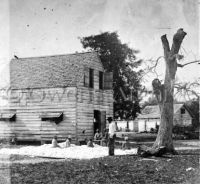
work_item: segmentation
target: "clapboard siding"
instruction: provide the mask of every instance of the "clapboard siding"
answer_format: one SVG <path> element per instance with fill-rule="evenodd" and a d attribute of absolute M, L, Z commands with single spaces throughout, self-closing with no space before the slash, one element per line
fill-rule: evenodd
<path fill-rule="evenodd" d="M 174 125 L 176 125 L 187 126 L 192 125 L 192 118 L 188 111 L 184 108 L 181 109 L 185 109 L 185 111 L 182 115 L 181 110 L 180 108 L 174 115 Z"/>
<path fill-rule="evenodd" d="M 98 90 L 93 89 L 89 89 L 82 87 L 83 88 L 78 88 L 77 95 L 77 120 L 78 128 L 77 132 L 78 134 L 78 138 L 88 138 L 93 137 L 94 132 L 93 127 L 94 114 L 94 110 L 105 111 L 106 111 L 106 116 L 113 116 L 113 94 L 112 90 L 110 90 L 106 91 L 97 89 Z M 85 135 L 82 134 L 82 130 L 86 130 Z M 100 104 L 99 100 L 99 96 L 102 97 L 101 102 Z M 99 87 L 99 84 L 97 84 L 96 87 Z"/>
<path fill-rule="evenodd" d="M 0 137 L 11 136 L 15 136 L 19 139 L 28 140 L 28 139 L 33 140 L 39 140 L 43 138 L 50 140 L 54 135 L 59 134 L 59 137 L 67 137 L 70 133 L 70 135 L 74 136 L 74 131 L 75 129 L 73 124 L 76 120 L 76 87 L 69 87 L 67 88 L 55 88 L 33 89 L 13 90 L 10 97 L 11 101 L 10 102 L 10 109 L 15 110 L 16 114 L 16 122 L 0 121 L 0 126 L 1 130 L 0 133 Z M 41 121 L 40 114 L 46 112 L 63 112 L 63 121 L 58 124 L 48 121 Z M 53 99 L 48 97 L 48 95 L 44 95 L 44 96 L 40 102 L 34 94 L 40 94 L 38 93 L 45 94 L 51 93 L 52 94 L 57 93 Z M 13 103 L 13 95 L 18 96 L 18 102 Z M 62 94 L 58 99 L 57 94 Z M 40 100 L 42 96 L 38 96 Z M 29 95 L 32 94 L 32 96 Z"/>
<path fill-rule="evenodd" d="M 44 93 L 48 93 L 49 91 L 58 93 L 62 95 L 62 101 L 58 98 L 54 98 L 53 102 L 48 98 L 44 98 L 42 102 L 38 102 L 37 100 L 28 99 L 29 94 L 31 90 L 15 90 L 14 94 L 18 94 L 18 96 L 25 96 L 16 103 L 11 103 L 8 109 L 15 110 L 17 115 L 15 123 L 7 122 L 0 121 L 0 129 L 1 127 L 0 136 L 3 137 L 10 137 L 15 136 L 19 139 L 28 140 L 42 140 L 40 139 L 50 140 L 55 135 L 61 138 L 65 138 L 69 134 L 76 139 L 80 139 L 84 137 L 92 137 L 93 135 L 93 124 L 94 110 L 106 111 L 106 116 L 113 116 L 113 94 L 112 90 L 106 90 L 92 89 L 85 87 L 76 88 L 74 87 L 69 87 L 69 89 L 60 88 L 35 89 L 31 89 L 32 94 L 36 94 L 40 91 L 44 90 Z M 54 112 L 60 111 L 64 113 L 63 117 L 63 121 L 56 125 L 55 123 L 47 121 L 47 122 L 41 120 L 39 116 L 41 112 Z M 82 134 L 83 129 L 87 131 L 84 136 Z M 95 84 L 94 88 L 99 87 L 99 84 Z M 73 93 L 69 100 L 69 90 L 71 95 Z M 75 125 L 77 121 L 77 129 Z M 98 80 L 95 81 L 98 83 Z M 28 102 L 24 101 L 28 100 Z"/>

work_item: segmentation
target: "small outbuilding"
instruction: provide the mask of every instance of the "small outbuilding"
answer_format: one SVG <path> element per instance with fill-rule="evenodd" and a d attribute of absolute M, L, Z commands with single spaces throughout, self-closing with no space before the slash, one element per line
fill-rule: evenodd
<path fill-rule="evenodd" d="M 113 117 L 113 94 L 112 85 L 113 81 L 112 77 L 112 73 L 106 73 L 103 67 L 101 60 L 96 52 L 86 52 L 84 53 L 79 53 L 63 55 L 23 58 L 16 58 L 11 60 L 10 65 L 10 88 L 7 93 L 9 102 L 7 106 L 0 110 L 0 138 L 16 137 L 18 140 L 41 141 L 51 140 L 54 135 L 57 135 L 59 140 L 64 139 L 70 135 L 74 141 L 75 140 L 83 139 L 93 137 L 95 130 L 98 129 L 103 132 L 106 127 L 106 117 Z"/>
<path fill-rule="evenodd" d="M 160 124 L 160 110 L 158 105 L 149 105 L 151 106 L 146 106 L 142 111 L 142 113 L 138 116 L 136 124 L 137 122 L 138 126 L 138 131 L 141 132 L 147 131 L 148 132 L 152 129 L 156 129 Z M 192 125 L 192 121 L 193 119 L 192 115 L 188 109 L 184 104 L 174 104 L 174 120 L 173 125 L 188 126 Z"/>

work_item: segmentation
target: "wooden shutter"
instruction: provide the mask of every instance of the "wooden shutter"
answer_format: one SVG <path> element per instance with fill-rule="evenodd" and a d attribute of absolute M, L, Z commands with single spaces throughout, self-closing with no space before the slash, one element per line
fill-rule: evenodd
<path fill-rule="evenodd" d="M 111 72 L 107 72 L 105 73 L 104 74 L 104 89 L 112 89 L 113 87 L 113 73 Z"/>
<path fill-rule="evenodd" d="M 84 85 L 85 87 L 89 87 L 89 69 L 90 68 L 86 67 L 84 69 Z"/>
<path fill-rule="evenodd" d="M 90 68 L 89 69 L 89 86 L 90 88 L 94 88 L 94 70 Z"/>
<path fill-rule="evenodd" d="M 99 71 L 99 89 L 103 89 L 103 72 Z"/>

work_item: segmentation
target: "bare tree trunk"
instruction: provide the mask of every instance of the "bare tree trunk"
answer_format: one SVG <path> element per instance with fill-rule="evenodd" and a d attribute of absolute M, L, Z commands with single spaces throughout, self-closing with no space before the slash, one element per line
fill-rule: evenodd
<path fill-rule="evenodd" d="M 174 148 L 172 138 L 173 119 L 173 98 L 173 94 L 174 88 L 171 84 L 171 81 L 173 81 L 173 79 L 171 79 L 169 75 L 166 74 L 164 86 L 164 91 L 163 89 L 164 95 L 164 100 L 159 104 L 161 116 L 161 122 L 159 128 L 158 134 L 155 142 L 153 146 L 153 148 L 158 148 L 162 146 L 166 147 L 168 152 L 173 152 L 174 150 Z"/>
<path fill-rule="evenodd" d="M 163 35 L 161 38 L 163 46 L 165 59 L 166 69 L 165 76 L 164 85 L 161 85 L 159 89 L 159 93 L 155 94 L 159 100 L 159 104 L 161 115 L 161 121 L 157 137 L 155 142 L 152 149 L 156 149 L 160 147 L 165 147 L 167 152 L 169 152 L 174 153 L 174 149 L 172 137 L 173 120 L 174 110 L 173 104 L 174 102 L 173 93 L 174 95 L 174 85 L 175 77 L 177 69 L 177 58 L 180 47 L 183 40 L 186 34 L 183 30 L 184 29 L 179 29 L 175 35 L 174 34 L 171 50 L 170 49 L 168 41 L 166 35 Z M 162 96 L 159 99 L 158 95 Z"/>
<path fill-rule="evenodd" d="M 161 84 L 160 80 L 155 78 L 152 82 L 153 90 L 159 104 L 159 105 L 161 116 L 160 118 L 161 120 L 157 137 L 152 148 L 140 147 L 138 150 L 138 154 L 148 156 L 157 155 L 161 156 L 163 154 L 167 152 L 175 154 L 175 150 L 173 145 L 172 134 L 173 122 L 174 108 L 173 106 L 174 100 L 173 96 L 174 92 L 174 85 L 175 77 L 177 69 L 177 58 L 181 55 L 178 55 L 179 50 L 182 42 L 186 34 L 183 30 L 184 29 L 179 29 L 175 35 L 174 35 L 171 49 L 170 49 L 168 40 L 165 34 L 161 38 L 163 46 L 166 67 L 164 84 Z"/>

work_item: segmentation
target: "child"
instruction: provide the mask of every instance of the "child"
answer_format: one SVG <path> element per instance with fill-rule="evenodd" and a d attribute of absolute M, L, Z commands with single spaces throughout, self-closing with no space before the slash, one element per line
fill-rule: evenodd
<path fill-rule="evenodd" d="M 127 136 L 124 137 L 125 142 L 122 143 L 122 148 L 123 150 L 128 149 L 130 149 L 130 144 L 129 140 Z"/>
<path fill-rule="evenodd" d="M 71 135 L 70 134 L 67 139 L 69 139 L 70 144 L 72 140 Z"/>
<path fill-rule="evenodd" d="M 54 136 L 52 140 L 52 148 L 60 147 L 58 144 L 57 140 L 57 136 Z"/>
<path fill-rule="evenodd" d="M 88 147 L 94 147 L 92 139 L 89 139 L 88 143 L 87 144 Z"/>
<path fill-rule="evenodd" d="M 98 129 L 97 128 L 95 135 L 94 136 L 94 140 L 101 140 L 101 134 L 100 134 Z"/>
<path fill-rule="evenodd" d="M 10 144 L 16 145 L 17 143 L 17 138 L 15 137 L 13 137 L 10 142 L 12 143 Z"/>
<path fill-rule="evenodd" d="M 68 137 L 65 142 L 65 147 L 67 147 L 65 148 L 70 147 L 70 139 Z"/>

